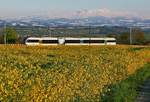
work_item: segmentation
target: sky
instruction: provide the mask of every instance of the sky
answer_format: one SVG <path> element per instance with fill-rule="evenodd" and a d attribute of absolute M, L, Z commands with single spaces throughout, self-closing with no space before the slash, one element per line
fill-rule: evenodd
<path fill-rule="evenodd" d="M 129 16 L 133 15 L 134 16 L 138 16 L 146 18 L 150 18 L 150 0 L 0 0 L 0 17 L 3 18 L 19 17 L 26 16 L 40 16 L 59 17 L 69 17 L 74 16 L 78 14 L 81 16 L 90 16 L 94 15 L 94 16 L 98 15 L 105 16 Z"/>

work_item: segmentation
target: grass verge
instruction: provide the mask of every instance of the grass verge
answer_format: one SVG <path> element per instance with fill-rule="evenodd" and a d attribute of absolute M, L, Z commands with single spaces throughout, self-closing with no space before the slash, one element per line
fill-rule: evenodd
<path fill-rule="evenodd" d="M 108 86 L 108 87 L 104 89 L 105 91 L 105 93 L 101 96 L 102 102 L 134 102 L 138 94 L 139 87 L 144 83 L 144 81 L 150 77 L 150 63 L 147 64 L 142 68 L 139 70 L 134 74 L 129 77 L 125 80 L 122 81 L 117 84 Z"/>

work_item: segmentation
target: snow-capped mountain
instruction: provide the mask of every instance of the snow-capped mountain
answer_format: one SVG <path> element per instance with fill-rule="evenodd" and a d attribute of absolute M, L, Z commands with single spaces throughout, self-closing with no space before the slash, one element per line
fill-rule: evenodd
<path fill-rule="evenodd" d="M 0 20 L 0 26 L 3 26 L 5 21 L 7 22 L 7 24 L 14 26 L 32 26 L 49 27 L 47 26 L 51 27 L 68 26 L 68 27 L 71 26 L 125 26 L 127 27 L 134 26 L 146 28 L 150 28 L 150 19 L 143 19 L 139 17 L 129 16 L 131 17 L 121 16 L 110 16 L 104 15 L 106 16 L 101 16 L 99 15 L 110 14 L 109 11 L 105 10 L 93 11 L 85 11 L 87 10 L 83 11 L 77 12 L 76 16 L 73 17 L 75 18 L 51 18 L 43 16 L 39 16 L 23 17 L 15 19 Z M 95 16 L 92 15 L 96 14 L 95 15 Z M 91 15 L 93 16 L 90 16 Z"/>

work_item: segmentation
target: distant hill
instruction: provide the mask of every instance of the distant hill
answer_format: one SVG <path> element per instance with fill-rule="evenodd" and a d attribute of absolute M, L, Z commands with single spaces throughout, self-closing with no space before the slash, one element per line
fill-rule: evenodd
<path fill-rule="evenodd" d="M 40 17 L 24 17 L 17 19 L 19 18 L 14 19 L 0 20 L 0 25 L 1 27 L 5 25 L 4 24 L 6 21 L 8 25 L 15 26 L 32 26 L 45 27 L 49 26 L 50 27 L 69 26 L 67 27 L 74 26 L 119 26 L 128 27 L 132 26 L 137 27 L 141 27 L 143 29 L 149 29 L 150 27 L 150 19 L 144 19 L 133 17 L 113 17 L 97 16 L 90 17 L 78 18 L 54 18 L 54 19 L 47 17 L 42 17 L 38 16 Z"/>

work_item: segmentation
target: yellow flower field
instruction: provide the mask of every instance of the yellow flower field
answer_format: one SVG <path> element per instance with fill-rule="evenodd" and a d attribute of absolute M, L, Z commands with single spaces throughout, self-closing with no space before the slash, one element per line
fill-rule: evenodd
<path fill-rule="evenodd" d="M 114 84 L 122 80 L 126 79 L 129 75 L 133 74 L 140 68 L 150 61 L 150 48 L 148 47 L 142 48 L 144 47 L 126 46 L 56 46 L 44 47 L 40 46 L 36 47 L 29 47 L 22 45 L 14 45 L 2 46 L 1 44 L 0 49 L 0 101 L 4 102 L 8 101 L 21 102 L 53 102 L 74 102 L 80 100 L 88 102 L 96 102 L 101 100 L 99 96 L 103 94 L 103 89 L 111 84 Z"/>

